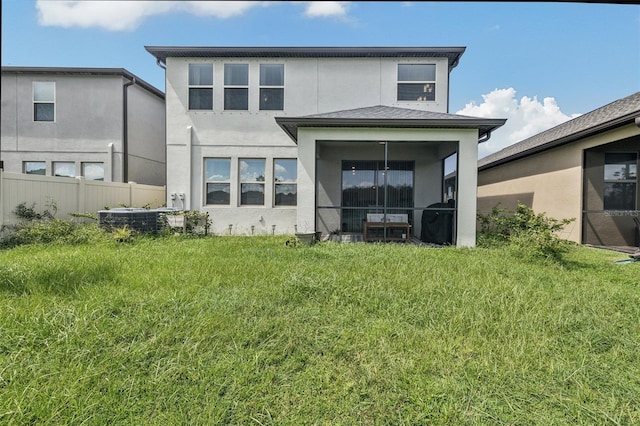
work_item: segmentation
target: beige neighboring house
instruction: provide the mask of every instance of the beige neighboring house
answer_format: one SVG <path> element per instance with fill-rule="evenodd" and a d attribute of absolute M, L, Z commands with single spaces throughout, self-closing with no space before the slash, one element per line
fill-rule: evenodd
<path fill-rule="evenodd" d="M 486 213 L 498 203 L 505 208 L 514 208 L 519 201 L 534 209 L 537 213 L 544 212 L 553 218 L 576 218 L 575 222 L 566 227 L 564 237 L 575 242 L 597 246 L 617 247 L 638 247 L 640 219 L 639 205 L 640 191 L 637 172 L 640 155 L 640 91 L 508 147 L 479 161 L 478 192 L 478 207 L 480 212 Z"/>
<path fill-rule="evenodd" d="M 0 166 L 7 172 L 69 177 L 83 176 L 87 179 L 111 182 L 133 182 L 151 185 L 164 185 L 166 180 L 165 117 L 164 93 L 123 68 L 93 68 L 29 67 L 3 66 L 1 76 L 1 121 Z"/>

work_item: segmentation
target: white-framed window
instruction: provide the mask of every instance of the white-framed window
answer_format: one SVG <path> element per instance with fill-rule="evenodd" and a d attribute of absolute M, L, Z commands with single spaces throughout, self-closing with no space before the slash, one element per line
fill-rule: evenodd
<path fill-rule="evenodd" d="M 241 158 L 239 161 L 240 187 L 240 205 L 264 205 L 265 181 L 265 159 L 255 159 Z"/>
<path fill-rule="evenodd" d="M 42 161 L 24 161 L 23 164 L 23 172 L 26 174 L 42 175 L 46 175 L 46 162 Z"/>
<path fill-rule="evenodd" d="M 104 168 L 104 163 L 100 162 L 81 162 L 81 173 L 83 177 L 88 180 L 104 181 L 104 175 L 105 177 Z"/>
<path fill-rule="evenodd" d="M 293 206 L 297 205 L 297 159 L 274 159 L 274 169 L 273 173 L 274 179 L 274 206 Z"/>
<path fill-rule="evenodd" d="M 33 117 L 34 121 L 43 122 L 55 122 L 55 82 L 33 82 Z"/>
<path fill-rule="evenodd" d="M 230 205 L 230 170 L 231 160 L 228 158 L 205 158 L 205 164 L 204 168 L 205 172 L 206 205 Z"/>
<path fill-rule="evenodd" d="M 58 162 L 53 162 L 53 175 L 60 177 L 76 177 L 75 162 L 62 162 L 56 161 Z"/>
<path fill-rule="evenodd" d="M 604 177 L 604 210 L 636 210 L 637 201 L 636 198 L 638 153 L 610 152 L 605 154 Z"/>
<path fill-rule="evenodd" d="M 209 63 L 203 63 L 201 64 L 189 64 L 189 74 L 188 78 L 189 88 L 189 99 L 188 101 L 190 110 L 213 110 L 213 64 Z"/>
<path fill-rule="evenodd" d="M 284 64 L 260 64 L 260 89 L 259 94 L 260 98 L 259 105 L 259 110 L 284 110 Z"/>
<path fill-rule="evenodd" d="M 435 101 L 436 85 L 436 64 L 398 64 L 398 73 L 397 96 L 397 101 Z"/>
<path fill-rule="evenodd" d="M 249 69 L 248 64 L 224 64 L 224 110 L 248 110 L 248 90 Z"/>

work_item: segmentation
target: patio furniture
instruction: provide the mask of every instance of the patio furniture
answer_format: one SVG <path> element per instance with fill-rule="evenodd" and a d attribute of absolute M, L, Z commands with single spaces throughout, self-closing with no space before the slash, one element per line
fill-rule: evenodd
<path fill-rule="evenodd" d="M 367 214 L 367 219 L 364 223 L 363 239 L 366 241 L 401 241 L 405 242 L 409 239 L 411 225 L 408 222 L 408 214 L 387 214 L 385 220 L 385 214 Z"/>

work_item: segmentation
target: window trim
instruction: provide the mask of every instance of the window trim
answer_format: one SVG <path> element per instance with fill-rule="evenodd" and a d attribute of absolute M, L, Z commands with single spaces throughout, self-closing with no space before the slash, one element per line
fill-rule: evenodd
<path fill-rule="evenodd" d="M 258 92 L 259 96 L 259 100 L 258 105 L 259 111 L 285 111 L 285 63 L 259 63 L 259 74 L 258 78 L 259 88 Z M 282 85 L 262 85 L 262 65 L 278 65 L 282 67 Z M 277 89 L 281 90 L 282 94 L 282 104 L 280 109 L 267 109 L 262 107 L 262 97 L 263 89 Z"/>
<path fill-rule="evenodd" d="M 106 169 L 105 164 L 104 162 L 94 161 L 82 161 L 81 164 L 81 175 L 84 179 L 88 180 L 99 181 L 106 181 Z M 103 171 L 102 179 L 91 179 L 87 178 L 85 170 L 86 165 L 92 165 L 94 164 L 98 164 L 102 165 L 102 173 Z"/>
<path fill-rule="evenodd" d="M 396 83 L 397 81 L 396 90 L 396 102 L 410 102 L 419 103 L 432 102 L 436 102 L 437 72 L 437 64 L 433 63 L 397 63 Z M 400 67 L 404 65 L 404 66 L 413 65 L 429 65 L 434 67 L 434 80 L 400 80 Z M 421 99 L 419 98 L 414 100 L 408 99 L 403 100 L 399 99 L 399 89 L 401 85 L 420 85 L 418 84 L 424 85 L 426 90 L 426 86 L 432 85 L 433 99 L 426 99 L 426 96 Z"/>
<path fill-rule="evenodd" d="M 238 200 L 240 206 L 259 207 L 264 207 L 266 200 L 266 171 L 267 163 L 266 158 L 254 157 L 242 157 L 238 159 L 238 177 L 239 185 L 238 190 L 239 194 Z M 261 160 L 263 163 L 263 180 L 243 180 L 242 176 L 241 167 L 241 162 L 248 160 Z M 258 185 L 262 185 L 262 203 L 242 203 L 243 194 L 242 190 L 244 184 Z"/>
<path fill-rule="evenodd" d="M 56 97 L 57 97 L 56 82 L 54 81 L 43 81 L 40 80 L 32 82 L 32 118 L 34 123 L 55 123 L 57 118 Z M 36 84 L 51 84 L 53 87 L 53 99 L 44 101 L 45 100 L 36 100 Z M 53 116 L 52 120 L 36 120 L 36 104 L 49 104 L 53 105 Z"/>
<path fill-rule="evenodd" d="M 59 177 L 76 177 L 77 173 L 76 167 L 76 163 L 73 161 L 53 161 L 52 164 L 52 176 Z M 61 175 L 56 174 L 56 165 L 59 164 L 69 164 L 73 165 L 74 173 L 73 171 L 73 176 Z"/>
<path fill-rule="evenodd" d="M 26 174 L 40 176 L 46 176 L 47 174 L 47 163 L 46 161 L 32 160 L 27 160 L 22 162 L 22 170 L 23 174 Z M 40 163 L 44 165 L 44 172 L 43 174 L 37 173 L 28 173 L 27 170 L 27 164 L 30 163 Z"/>
<path fill-rule="evenodd" d="M 232 161 L 231 157 L 204 157 L 203 169 L 204 193 L 204 206 L 213 207 L 231 206 L 231 197 L 232 165 Z M 207 174 L 207 160 L 226 160 L 229 168 L 229 178 L 225 180 L 215 180 L 213 179 L 209 180 Z M 208 203 L 208 184 L 224 184 L 228 186 L 229 201 L 226 203 Z"/>
<path fill-rule="evenodd" d="M 248 111 L 249 109 L 250 89 L 249 91 L 250 72 L 250 68 L 248 63 L 224 63 L 223 66 L 224 73 L 223 76 L 223 111 Z M 246 83 L 242 85 L 232 84 L 227 84 L 225 80 L 227 75 L 227 65 L 242 65 L 246 67 L 246 74 L 247 76 Z M 231 108 L 227 108 L 227 89 L 245 89 L 246 93 L 246 108 L 242 109 Z"/>
<path fill-rule="evenodd" d="M 188 63 L 187 72 L 187 111 L 212 111 L 215 109 L 214 102 L 214 96 L 215 72 L 213 63 L 206 62 L 202 63 L 197 62 L 195 63 Z M 190 67 L 193 65 L 211 65 L 211 85 L 195 84 L 191 84 L 190 79 Z M 210 89 L 211 95 L 211 108 L 191 108 L 191 89 Z"/>
<path fill-rule="evenodd" d="M 297 207 L 297 196 L 298 192 L 297 177 L 297 158 L 274 158 L 273 161 L 273 206 L 276 208 L 288 208 Z M 276 174 L 276 161 L 289 160 L 296 162 L 296 169 L 295 180 L 292 182 L 278 182 Z M 296 189 L 295 195 L 296 197 L 295 204 L 278 204 L 276 200 L 277 198 L 277 185 L 295 185 Z"/>

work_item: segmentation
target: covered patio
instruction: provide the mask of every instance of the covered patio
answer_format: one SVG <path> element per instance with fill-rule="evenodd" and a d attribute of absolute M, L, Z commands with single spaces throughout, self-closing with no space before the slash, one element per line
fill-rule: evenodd
<path fill-rule="evenodd" d="M 417 240 L 427 243 L 475 247 L 477 170 L 478 143 L 488 139 L 492 131 L 504 124 L 505 119 L 487 119 L 382 106 L 300 117 L 279 117 L 275 120 L 298 145 L 298 191 L 297 232 L 320 232 L 324 234 L 363 234 L 364 239 L 380 241 L 400 241 Z"/>

